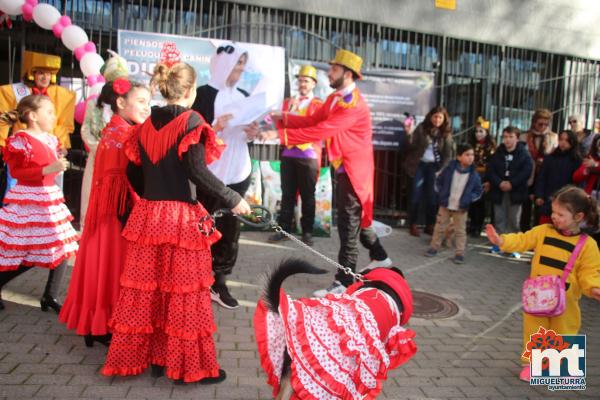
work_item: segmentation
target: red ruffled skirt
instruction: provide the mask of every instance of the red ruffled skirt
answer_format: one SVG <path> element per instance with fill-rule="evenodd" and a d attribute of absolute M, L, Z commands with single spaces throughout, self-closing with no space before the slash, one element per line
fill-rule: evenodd
<path fill-rule="evenodd" d="M 4 199 L 5 206 L 0 209 L 0 271 L 16 270 L 20 265 L 43 267 L 53 269 L 66 259 L 76 254 L 78 247 L 77 243 L 78 237 L 70 222 L 73 218 L 65 205 L 62 190 L 55 185 L 49 186 L 26 186 L 18 184 L 8 191 Z"/>
<path fill-rule="evenodd" d="M 125 259 L 127 242 L 121 235 L 122 225 L 116 216 L 105 216 L 93 227 L 84 230 L 65 301 L 59 315 L 59 320 L 67 325 L 67 329 L 75 329 L 78 335 L 104 335 L 109 332 L 108 323 L 118 299 L 120 284 L 119 280 Z"/>
<path fill-rule="evenodd" d="M 293 300 L 282 291 L 280 298 L 279 314 L 271 313 L 261 299 L 255 312 L 254 327 L 262 367 L 268 377 L 268 382 L 273 388 L 273 397 L 278 393 L 286 347 L 291 359 L 291 382 L 294 392 L 293 399 L 360 399 L 376 397 L 381 390 L 381 384 L 387 377 L 387 371 L 409 360 L 416 352 L 416 346 L 413 340 L 415 333 L 398 325 L 393 326 L 386 338 L 380 338 L 377 323 L 368 306 L 360 299 L 347 295 L 330 295 L 323 299 L 303 299 Z"/>
<path fill-rule="evenodd" d="M 220 238 L 218 231 L 206 236 L 198 230 L 198 222 L 207 215 L 203 206 L 173 201 L 149 201 L 142 199 L 134 206 L 123 234 L 128 243 L 124 269 L 120 279 L 121 288 L 118 301 L 109 325 L 114 333 L 102 374 L 107 375 L 133 375 L 141 373 L 151 364 L 165 366 L 167 377 L 192 382 L 208 377 L 217 377 L 219 368 L 212 334 L 217 330 L 213 318 L 209 289 L 214 280 L 212 275 L 210 245 Z M 210 231 L 210 220 L 204 223 L 205 231 Z"/>

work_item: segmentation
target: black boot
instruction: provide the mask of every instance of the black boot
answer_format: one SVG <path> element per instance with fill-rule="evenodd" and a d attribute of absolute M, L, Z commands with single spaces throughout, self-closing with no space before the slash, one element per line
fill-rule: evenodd
<path fill-rule="evenodd" d="M 313 237 L 311 232 L 303 232 L 302 237 L 302 242 L 311 247 L 315 244 L 314 243 Z"/>
<path fill-rule="evenodd" d="M 89 334 L 84 336 L 84 340 L 87 347 L 93 347 L 94 342 L 97 342 L 103 345 L 108 347 L 110 344 L 112 336 L 109 332 L 108 334 L 104 335 L 93 335 Z"/>
<path fill-rule="evenodd" d="M 151 364 L 151 376 L 154 378 L 159 378 L 163 376 L 164 376 L 164 367 L 159 365 Z"/>
<path fill-rule="evenodd" d="M 41 310 L 45 312 L 51 307 L 56 313 L 60 312 L 62 306 L 57 299 L 62 279 L 66 271 L 67 264 L 67 260 L 65 260 L 54 269 L 49 271 L 48 277 L 42 298 L 40 299 Z"/>
<path fill-rule="evenodd" d="M 49 296 L 45 294 L 40 300 L 40 304 L 42 312 L 47 312 L 49 308 L 52 308 L 57 314 L 61 311 L 62 304 L 59 303 L 57 299 L 50 297 Z"/>
<path fill-rule="evenodd" d="M 225 380 L 226 378 L 226 373 L 223 369 L 219 369 L 219 375 L 216 377 L 212 377 L 201 379 L 201 380 L 197 382 L 202 385 L 213 384 L 219 383 Z"/>

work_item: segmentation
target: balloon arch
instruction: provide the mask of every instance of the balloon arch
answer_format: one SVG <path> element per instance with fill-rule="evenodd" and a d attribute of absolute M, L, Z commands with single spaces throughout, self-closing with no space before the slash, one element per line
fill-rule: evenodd
<path fill-rule="evenodd" d="M 53 5 L 38 2 L 37 0 L 0 0 L 0 10 L 6 14 L 12 16 L 22 15 L 24 20 L 28 22 L 33 21 L 42 28 L 53 32 L 54 36 L 61 40 L 65 47 L 72 51 L 79 62 L 80 68 L 84 76 L 88 89 L 88 96 L 86 101 L 98 96 L 105 82 L 100 70 L 104 63 L 104 59 L 97 53 L 96 45 L 88 39 L 86 32 L 80 27 L 73 24 L 68 16 L 62 15 Z M 77 122 L 82 123 L 85 110 L 85 101 L 81 101 L 76 107 L 75 113 Z"/>

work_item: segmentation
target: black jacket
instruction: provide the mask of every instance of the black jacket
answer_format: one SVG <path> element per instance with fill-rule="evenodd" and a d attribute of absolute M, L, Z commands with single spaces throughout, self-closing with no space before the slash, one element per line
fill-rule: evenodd
<path fill-rule="evenodd" d="M 522 204 L 528 198 L 528 187 L 527 182 L 532 172 L 533 166 L 533 162 L 524 142 L 518 142 L 515 150 L 511 153 L 507 152 L 504 144 L 499 145 L 497 150 L 489 160 L 486 171 L 486 181 L 490 181 L 490 197 L 493 203 L 498 204 L 502 202 L 502 192 L 499 187 L 500 183 L 504 180 L 508 180 L 512 186 L 510 193 L 511 204 Z M 512 154 L 513 158 L 509 165 L 508 169 L 509 173 L 508 177 L 505 177 L 505 155 Z"/>
<path fill-rule="evenodd" d="M 545 157 L 536 180 L 534 191 L 536 199 L 540 198 L 544 200 L 544 204 L 541 206 L 540 211 L 543 215 L 549 216 L 551 213 L 551 195 L 564 186 L 573 183 L 573 174 L 579 167 L 582 161 L 579 157 L 574 156 L 572 152 L 561 152 L 558 148 L 550 155 Z"/>
<path fill-rule="evenodd" d="M 237 193 L 224 185 L 218 178 L 214 176 L 206 166 L 205 155 L 204 138 L 198 143 L 190 145 L 187 152 L 183 153 L 183 159 L 179 160 L 178 151 L 179 144 L 184 135 L 179 135 L 177 142 L 173 144 L 156 164 L 151 161 L 143 146 L 140 144 L 141 168 L 132 163 L 128 164 L 127 174 L 132 186 L 142 198 L 154 201 L 178 201 L 190 203 L 202 202 L 203 197 L 211 197 L 218 198 L 226 208 L 234 208 L 241 199 Z M 158 132 L 180 114 L 191 111 L 183 107 L 176 105 L 168 105 L 164 107 L 153 107 L 150 118 L 146 123 L 151 123 Z M 187 130 L 189 131 L 204 122 L 196 113 L 191 113 L 187 122 Z M 190 181 L 194 184 L 196 189 L 195 194 L 191 189 Z"/>

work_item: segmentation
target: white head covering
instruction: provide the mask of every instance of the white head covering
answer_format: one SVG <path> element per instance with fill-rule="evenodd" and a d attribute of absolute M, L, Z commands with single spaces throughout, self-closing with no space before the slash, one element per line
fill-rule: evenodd
<path fill-rule="evenodd" d="M 219 160 L 212 162 L 208 167 L 211 172 L 227 185 L 241 182 L 250 175 L 251 165 L 246 136 L 242 126 L 229 126 L 216 134 L 225 142 L 226 147 Z M 234 87 L 227 87 L 226 82 L 241 56 L 247 52 L 236 44 L 229 42 L 221 44 L 211 59 L 210 66 L 211 78 L 208 84 L 218 90 L 214 103 L 214 119 L 230 111 L 230 105 L 244 99 L 244 95 Z"/>
<path fill-rule="evenodd" d="M 208 84 L 218 90 L 222 90 L 226 88 L 226 82 L 228 78 L 241 56 L 245 53 L 247 54 L 247 51 L 238 45 L 230 42 L 224 42 L 217 48 L 217 52 L 212 57 L 210 63 L 210 71 L 211 77 Z"/>

